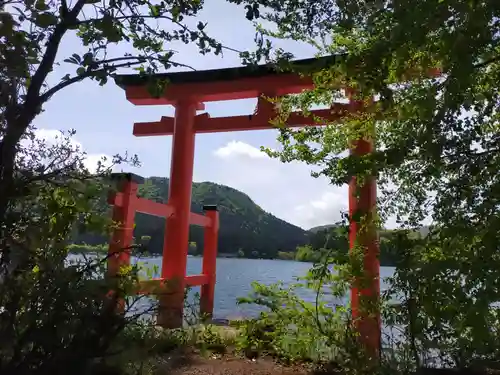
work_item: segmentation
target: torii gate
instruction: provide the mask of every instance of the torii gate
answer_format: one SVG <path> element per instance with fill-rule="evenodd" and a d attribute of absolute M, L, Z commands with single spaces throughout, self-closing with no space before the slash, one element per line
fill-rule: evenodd
<path fill-rule="evenodd" d="M 160 136 L 173 135 L 168 204 L 174 213 L 166 219 L 165 238 L 161 274 L 164 279 L 177 281 L 175 294 L 159 300 L 163 324 L 173 328 L 182 325 L 183 294 L 185 287 L 194 156 L 196 133 L 206 133 L 251 130 L 272 129 L 268 121 L 276 116 L 274 105 L 263 99 L 262 94 L 273 98 L 314 88 L 311 77 L 302 77 L 295 73 L 279 72 L 265 65 L 255 67 L 242 67 L 203 71 L 181 72 L 146 77 L 139 75 L 120 75 L 114 81 L 125 91 L 127 100 L 135 105 L 171 105 L 175 107 L 175 118 L 163 116 L 159 122 L 140 122 L 134 124 L 133 131 L 134 136 Z M 352 313 L 362 340 L 366 346 L 378 352 L 380 344 L 380 315 L 370 316 L 359 309 L 360 294 L 378 298 L 380 292 L 378 248 L 377 234 L 371 224 L 369 232 L 364 231 L 360 242 L 366 249 L 364 260 L 365 277 L 369 280 L 368 287 L 360 291 L 355 284 L 351 290 L 351 301 Z M 242 99 L 259 98 L 255 114 L 249 115 L 211 118 L 208 113 L 196 115 L 198 110 L 204 110 L 204 102 Z M 376 204 L 376 182 L 374 178 L 366 180 L 363 186 L 358 186 L 356 178 L 352 178 L 349 187 L 349 212 L 352 219 L 355 212 L 374 212 Z M 331 122 L 338 121 L 351 113 L 363 110 L 362 103 L 354 101 L 350 96 L 350 103 L 333 103 L 330 109 L 317 110 L 312 113 Z M 323 67 L 337 63 L 342 56 L 331 56 L 323 58 L 295 61 L 293 65 Z M 293 113 L 286 124 L 291 127 L 318 126 L 312 117 L 305 117 L 298 113 Z M 365 155 L 373 151 L 373 143 L 368 139 L 359 139 L 351 151 L 355 155 Z M 153 97 L 146 86 L 151 79 L 168 81 L 165 91 L 158 97 Z M 350 248 L 354 247 L 361 233 L 359 224 L 350 219 Z M 359 188 L 360 195 L 356 197 L 355 192 Z"/>

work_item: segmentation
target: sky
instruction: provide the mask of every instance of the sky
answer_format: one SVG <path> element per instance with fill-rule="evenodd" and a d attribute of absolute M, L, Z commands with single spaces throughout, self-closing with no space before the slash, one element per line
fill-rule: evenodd
<path fill-rule="evenodd" d="M 314 178 L 310 176 L 311 167 L 299 162 L 284 164 L 260 152 L 260 146 L 278 148 L 276 130 L 196 134 L 196 149 L 193 181 L 197 182 L 210 181 L 230 186 L 243 192 L 262 208 L 280 218 L 305 229 L 338 221 L 341 212 L 347 209 L 347 187 L 333 187 L 323 178 Z M 173 116 L 174 111 L 172 106 L 135 106 L 126 100 L 124 92 L 111 81 L 103 87 L 92 81 L 85 81 L 66 88 L 51 98 L 44 111 L 35 121 L 40 136 L 47 138 L 53 137 L 58 131 L 77 130 L 74 139 L 88 154 L 89 161 L 96 160 L 99 156 L 129 153 L 138 155 L 141 165 L 138 169 L 123 167 L 124 171 L 129 171 L 144 176 L 169 176 L 172 137 L 133 137 L 132 132 L 133 122 L 158 121 L 162 115 Z M 198 18 L 208 23 L 207 32 L 225 45 L 242 50 L 253 50 L 255 30 L 253 24 L 245 19 L 243 7 L 227 3 L 223 0 L 210 0 Z M 172 48 L 178 51 L 175 60 L 201 70 L 240 66 L 240 59 L 236 53 L 225 52 L 224 56 L 200 55 L 194 45 L 175 44 Z M 215 117 L 248 114 L 254 112 L 256 99 L 206 103 L 206 112 Z M 317 51 L 311 46 L 291 41 L 279 41 L 278 45 L 299 58 L 312 57 Z M 82 48 L 77 38 L 70 35 L 63 42 L 58 56 L 60 61 Z M 74 68 L 65 64 L 56 66 L 48 81 L 55 82 L 67 73 L 73 72 Z M 127 47 L 123 46 L 113 50 L 120 56 Z"/>

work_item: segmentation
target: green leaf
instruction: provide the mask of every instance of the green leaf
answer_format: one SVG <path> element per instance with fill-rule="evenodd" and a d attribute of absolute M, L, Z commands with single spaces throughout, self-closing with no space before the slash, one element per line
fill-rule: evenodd
<path fill-rule="evenodd" d="M 255 17 L 255 13 L 254 8 L 250 5 L 246 5 L 245 7 L 246 11 L 246 15 L 245 15 L 248 20 L 252 21 Z"/>
<path fill-rule="evenodd" d="M 91 65 L 94 61 L 94 57 L 93 53 L 90 52 L 83 54 L 83 58 L 81 62 L 82 65 L 87 66 Z"/>
<path fill-rule="evenodd" d="M 174 20 L 178 21 L 181 13 L 181 9 L 178 5 L 174 5 L 171 10 L 171 13 Z"/>
<path fill-rule="evenodd" d="M 102 31 L 104 37 L 110 42 L 118 42 L 122 39 L 122 35 L 119 23 L 115 23 L 112 18 L 107 16 L 103 18 L 102 22 L 100 24 L 100 28 Z"/>
<path fill-rule="evenodd" d="M 158 5 L 152 5 L 149 7 L 150 11 L 150 15 L 154 17 L 158 17 L 160 14 L 160 6 Z"/>
<path fill-rule="evenodd" d="M 44 0 L 37 0 L 35 4 L 35 9 L 39 10 L 40 11 L 45 11 L 49 9 L 49 7 L 45 2 Z"/>
<path fill-rule="evenodd" d="M 58 21 L 58 17 L 53 14 L 53 13 L 46 12 L 44 13 L 40 13 L 36 14 L 35 19 L 35 24 L 39 27 L 45 28 L 56 25 Z"/>
<path fill-rule="evenodd" d="M 73 56 L 72 57 L 77 61 L 80 63 L 81 63 L 82 59 L 81 61 L 81 56 L 75 53 L 71 55 Z"/>
<path fill-rule="evenodd" d="M 70 57 L 63 60 L 63 61 L 67 63 L 70 63 L 78 65 L 80 64 L 80 60 L 78 59 L 74 59 L 76 58 L 72 56 Z"/>

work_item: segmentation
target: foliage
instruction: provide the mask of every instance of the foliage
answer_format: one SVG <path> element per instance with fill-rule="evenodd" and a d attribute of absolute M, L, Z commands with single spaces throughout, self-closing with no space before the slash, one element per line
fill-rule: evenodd
<path fill-rule="evenodd" d="M 201 353 L 204 354 L 210 353 L 223 354 L 227 353 L 232 346 L 234 346 L 234 336 L 228 333 L 229 331 L 224 329 L 224 327 L 219 327 L 212 324 L 207 324 L 200 327 L 195 333 L 194 346 L 200 349 Z"/>
<path fill-rule="evenodd" d="M 337 250 L 347 255 L 349 250 L 348 233 L 340 224 L 330 225 L 329 228 L 322 228 L 311 230 L 309 246 L 297 248 L 296 256 L 296 260 L 314 262 L 321 260 L 321 252 L 326 251 L 323 249 L 332 249 Z M 394 246 L 394 240 L 403 233 L 413 238 L 418 238 L 429 232 L 429 227 L 423 226 L 409 232 L 404 230 L 396 229 L 391 230 L 387 229 L 379 229 L 379 242 L 380 250 L 379 259 L 381 266 L 392 267 L 396 266 L 402 259 L 397 247 Z"/>
<path fill-rule="evenodd" d="M 132 0 L 120 1 L 90 1 L 0 0 L 0 293 L 0 372 L 22 374 L 70 373 L 83 374 L 93 372 L 93 366 L 102 365 L 112 353 L 120 353 L 119 339 L 145 311 L 129 311 L 139 298 L 128 300 L 126 314 L 116 313 L 117 302 L 128 295 L 137 277 L 137 267 L 125 267 L 117 277 L 106 277 L 101 263 L 92 257 L 85 264 L 67 266 L 68 241 L 78 229 L 106 236 L 115 224 L 110 222 L 103 192 L 108 190 L 107 175 L 113 165 L 125 162 L 137 163 L 137 158 L 117 155 L 110 160 L 102 160 L 95 166 L 90 166 L 83 152 L 71 140 L 74 130 L 54 141 L 38 139 L 34 121 L 51 98 L 71 85 L 91 79 L 102 85 L 122 69 L 134 69 L 146 78 L 153 73 L 182 65 L 175 61 L 173 43 L 195 44 L 201 54 L 211 53 L 220 54 L 225 47 L 205 33 L 206 24 L 199 20 L 194 27 L 188 26 L 190 18 L 196 17 L 204 5 L 202 1 L 170 1 L 158 3 Z M 163 81 L 148 86 L 154 96 L 161 94 L 167 82 Z M 62 40 L 73 41 L 70 51 L 64 51 Z M 249 63 L 253 56 L 247 53 L 244 58 Z"/>
<path fill-rule="evenodd" d="M 123 271 L 116 279 L 104 278 L 106 258 L 90 257 L 77 263 L 67 259 L 69 250 L 66 244 L 76 222 L 90 230 L 105 232 L 113 225 L 98 209 L 101 197 L 99 193 L 105 186 L 100 179 L 83 168 L 84 155 L 74 147 L 68 137 L 61 136 L 57 143 L 50 144 L 35 138 L 20 145 L 17 166 L 22 173 L 17 176 L 16 183 L 22 194 L 11 201 L 11 208 L 4 217 L 0 273 L 0 329 L 2 338 L 0 342 L 0 372 L 26 374 L 66 373 L 85 374 L 107 365 L 106 360 L 123 350 L 115 346 L 125 328 L 136 323 L 140 315 L 154 312 L 155 305 L 141 303 L 141 298 L 131 298 L 126 301 L 124 314 L 116 314 L 117 301 L 129 294 L 137 273 L 136 266 Z M 115 294 L 109 295 L 109 290 L 114 290 Z"/>
<path fill-rule="evenodd" d="M 133 68 L 145 77 L 160 70 L 182 65 L 174 60 L 175 51 L 172 47 L 174 42 L 195 44 L 201 54 L 211 53 L 220 54 L 224 47 L 205 32 L 206 24 L 200 21 L 192 28 L 187 25 L 187 20 L 197 15 L 203 6 L 203 2 L 197 1 L 180 2 L 172 1 L 159 4 L 133 0 L 108 2 L 79 0 L 71 4 L 64 0 L 53 2 L 47 1 L 1 0 L 0 24 L 2 41 L 0 48 L 0 79 L 1 83 L 0 110 L 1 141 L 0 186 L 0 218 L 3 222 L 11 198 L 19 193 L 15 181 L 17 145 L 30 132 L 33 121 L 50 98 L 69 86 L 88 79 L 103 85 L 121 69 Z M 65 53 L 61 47 L 63 39 L 69 38 L 75 39 L 77 48 Z M 166 81 L 151 85 L 152 94 L 158 95 L 164 87 Z"/>
<path fill-rule="evenodd" d="M 393 238 L 401 255 L 386 298 L 402 300 L 402 306 L 389 306 L 388 318 L 403 326 L 403 335 L 412 352 L 411 361 L 416 367 L 434 365 L 436 356 L 444 364 L 452 367 L 489 366 L 498 359 L 498 310 L 495 305 L 500 299 L 497 275 L 500 268 L 498 253 L 499 203 L 500 199 L 498 111 L 500 59 L 499 55 L 500 9 L 495 1 L 468 2 L 460 1 L 379 2 L 367 1 L 269 1 L 264 9 L 254 1 L 233 0 L 248 5 L 249 18 L 260 18 L 270 22 L 273 32 L 261 28 L 264 39 L 270 36 L 306 41 L 318 47 L 318 55 L 338 54 L 337 62 L 311 73 L 317 87 L 313 91 L 280 99 L 281 112 L 275 123 L 280 125 L 294 107 L 308 112 L 312 105 L 329 105 L 346 93 L 339 89 L 348 86 L 356 91 L 352 98 L 367 111 L 343 117 L 341 126 L 334 124 L 322 128 L 280 129 L 281 152 L 268 152 L 284 161 L 298 160 L 319 167 L 318 175 L 324 175 L 334 185 L 346 184 L 353 175 L 360 181 L 370 174 L 377 176 L 380 191 L 379 217 L 382 222 L 392 216 L 402 229 L 416 230 L 426 220 L 432 223 L 431 231 L 423 238 L 410 238 L 402 232 Z M 376 152 L 364 157 L 343 154 L 357 138 L 372 138 L 375 133 Z M 278 61 L 291 57 L 286 51 L 276 50 Z M 430 77 L 428 73 L 433 68 L 440 68 L 441 77 Z M 295 69 L 289 64 L 283 63 L 285 69 Z M 377 102 L 370 101 L 375 94 L 379 96 Z"/>
<path fill-rule="evenodd" d="M 295 255 L 294 253 L 286 252 L 278 252 L 277 257 L 277 259 L 284 260 L 295 260 Z"/>
<path fill-rule="evenodd" d="M 0 342 L 0 373 L 30 374 L 65 373 L 86 374 L 97 366 L 102 366 L 111 354 L 119 352 L 111 350 L 126 326 L 135 323 L 139 316 L 154 311 L 154 304 L 140 305 L 140 298 L 133 298 L 126 301 L 124 314 L 117 314 L 116 307 L 119 301 L 129 294 L 137 272 L 135 267 L 126 268 L 115 278 L 105 278 L 105 258 L 90 258 L 78 264 L 67 263 L 68 249 L 66 244 L 76 224 L 101 233 L 107 233 L 114 224 L 98 209 L 102 205 L 100 192 L 108 187 L 101 178 L 107 170 L 101 162 L 92 174 L 84 167 L 85 155 L 71 141 L 72 132 L 66 137 L 63 133 L 53 143 L 37 138 L 32 131 L 16 146 L 17 152 L 14 179 L 16 190 L 9 196 L 8 209 L 2 216 L 0 251 L 0 329 L 2 338 Z M 127 159 L 116 156 L 114 162 L 126 162 Z M 109 295 L 110 289 L 116 292 Z"/>
<path fill-rule="evenodd" d="M 0 266 L 0 329 L 2 337 L 0 341 L 0 372 L 26 374 L 66 373 L 85 374 L 107 365 L 107 360 L 123 350 L 116 347 L 125 328 L 136 323 L 141 315 L 154 313 L 155 304 L 142 304 L 140 296 L 127 299 L 123 315 L 116 312 L 118 301 L 130 294 L 137 275 L 137 267 L 124 268 L 116 278 L 105 278 L 105 260 L 102 256 L 90 257 L 78 264 L 68 263 L 68 240 L 77 225 L 98 233 L 108 233 L 115 225 L 101 208 L 103 198 L 100 193 L 109 188 L 103 179 L 108 169 L 101 163 L 92 174 L 84 166 L 85 154 L 72 143 L 70 137 L 62 134 L 54 143 L 39 139 L 32 133 L 18 147 L 15 179 L 16 191 L 9 201 L 9 208 L 3 217 Z M 116 156 L 114 162 L 126 162 L 129 160 Z M 133 346 L 130 341 L 127 350 Z"/>
<path fill-rule="evenodd" d="M 72 254 L 103 254 L 107 253 L 109 249 L 109 245 L 105 244 L 89 245 L 84 243 L 82 244 L 73 244 L 75 243 L 67 245 L 68 252 Z M 148 249 L 149 241 L 152 239 L 148 236 L 141 236 L 141 243 L 137 244 L 131 250 L 132 255 L 139 255 L 143 256 L 147 254 L 146 249 Z M 190 242 L 188 250 L 188 254 L 198 255 L 196 243 L 194 242 Z"/>
<path fill-rule="evenodd" d="M 15 269 L 13 273 L 4 275 L 0 288 L 2 292 L 1 302 L 2 316 L 0 322 L 2 337 L 0 348 L 0 373 L 28 374 L 65 373 L 85 374 L 113 355 L 121 353 L 126 348 L 117 346 L 118 340 L 124 329 L 136 323 L 140 316 L 154 313 L 155 306 L 150 304 L 141 304 L 141 298 L 128 298 L 125 308 L 125 314 L 116 314 L 117 301 L 130 292 L 135 277 L 136 269 L 124 274 L 112 284 L 103 279 L 104 266 L 102 258 L 89 259 L 85 261 L 65 263 L 66 251 L 54 251 L 38 254 L 35 265 L 32 270 Z M 111 286 L 116 291 L 112 298 L 107 294 Z M 21 263 L 18 267 L 26 267 L 27 263 Z M 128 350 L 132 343 L 128 343 Z"/>
<path fill-rule="evenodd" d="M 312 361 L 316 363 L 335 363 L 345 369 L 353 367 L 353 363 L 347 365 L 347 361 L 357 361 L 361 363 L 361 353 L 354 340 L 355 335 L 349 323 L 349 311 L 345 306 L 345 296 L 347 284 L 343 279 L 345 271 L 341 266 L 336 266 L 336 272 L 325 272 L 323 265 L 318 263 L 305 278 L 299 279 L 296 283 L 286 286 L 280 283 L 267 286 L 253 282 L 253 290 L 248 297 L 240 298 L 238 303 L 245 304 L 257 304 L 264 308 L 258 318 L 247 320 L 240 322 L 240 335 L 237 341 L 238 346 L 248 357 L 255 357 L 261 355 L 273 355 L 286 362 L 305 361 Z M 319 297 L 311 301 L 305 301 L 301 296 L 304 290 L 312 291 Z M 322 283 L 328 280 L 328 284 Z"/>
<path fill-rule="evenodd" d="M 321 258 L 321 252 L 319 251 L 314 251 L 314 249 L 309 245 L 304 245 L 306 246 L 301 246 L 297 248 L 295 256 L 295 260 L 299 261 L 316 262 Z"/>

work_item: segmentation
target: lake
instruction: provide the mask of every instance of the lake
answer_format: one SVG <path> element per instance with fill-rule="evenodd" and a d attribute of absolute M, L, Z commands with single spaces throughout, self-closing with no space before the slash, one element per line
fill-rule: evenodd
<path fill-rule="evenodd" d="M 228 258 L 217 258 L 217 277 L 215 297 L 214 317 L 227 319 L 254 316 L 259 312 L 258 306 L 237 306 L 236 301 L 238 297 L 246 296 L 251 290 L 251 282 L 256 281 L 268 285 L 281 281 L 286 284 L 294 282 L 297 277 L 304 276 L 312 265 L 312 263 L 278 260 Z M 201 273 L 202 257 L 188 257 L 187 274 L 192 275 Z M 385 289 L 383 279 L 392 275 L 394 268 L 390 267 L 381 267 L 381 290 Z M 140 262 L 161 267 L 161 257 L 141 258 Z M 313 302 L 315 297 L 314 292 L 305 290 L 298 294 L 305 300 Z M 199 287 L 193 289 L 199 292 Z"/>

